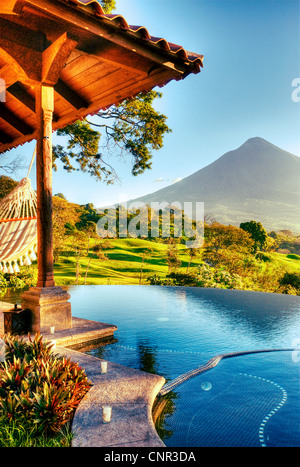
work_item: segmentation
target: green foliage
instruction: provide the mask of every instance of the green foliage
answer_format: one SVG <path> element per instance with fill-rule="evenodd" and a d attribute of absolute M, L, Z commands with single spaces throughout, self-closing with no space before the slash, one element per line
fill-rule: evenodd
<path fill-rule="evenodd" d="M 40 433 L 38 437 L 35 434 L 35 430 L 30 423 L 24 421 L 21 426 L 17 421 L 11 420 L 8 425 L 6 416 L 0 416 L 0 447 L 71 447 L 72 444 L 73 434 L 69 426 L 66 425 L 53 436 L 49 437 L 46 433 Z"/>
<path fill-rule="evenodd" d="M 101 5 L 105 13 L 111 13 L 114 9 L 115 11 L 116 5 L 116 0 L 101 0 Z"/>
<path fill-rule="evenodd" d="M 279 282 L 280 284 L 283 288 L 283 293 L 289 293 L 291 292 L 291 288 L 295 290 L 297 295 L 300 295 L 300 273 L 293 273 L 285 272 L 283 276 L 280 280 Z"/>
<path fill-rule="evenodd" d="M 278 233 L 276 241 L 277 241 L 277 251 L 286 250 L 287 250 L 287 253 L 296 254 L 296 255 L 300 255 L 300 241 L 299 237 L 293 236 L 292 238 L 290 235 L 286 235 L 282 233 Z"/>
<path fill-rule="evenodd" d="M 20 290 L 31 287 L 36 285 L 37 281 L 37 274 L 38 276 L 37 268 L 33 265 L 29 266 L 23 266 L 20 268 L 20 272 L 13 274 L 0 272 L 0 297 L 6 292 L 7 288 L 12 288 L 15 290 Z"/>
<path fill-rule="evenodd" d="M 252 251 L 254 243 L 249 233 L 235 226 L 230 225 L 228 226 L 215 222 L 209 226 L 205 226 L 204 237 L 205 235 L 205 250 L 207 259 L 210 260 L 218 256 L 219 252 L 223 250 L 232 251 L 237 251 L 246 254 L 250 253 Z"/>
<path fill-rule="evenodd" d="M 257 252 L 259 253 L 256 253 L 255 258 L 261 261 L 267 262 L 271 262 L 271 255 L 266 253 L 261 252 Z"/>
<path fill-rule="evenodd" d="M 143 173 L 146 169 L 150 169 L 151 165 L 150 161 L 152 157 L 150 150 L 159 150 L 163 145 L 163 135 L 171 131 L 166 124 L 166 117 L 156 111 L 153 107 L 153 100 L 162 96 L 162 94 L 156 91 L 151 91 L 145 94 L 140 94 L 134 99 L 125 100 L 120 106 L 106 112 L 105 118 L 115 119 L 111 129 L 110 135 L 118 145 L 123 145 L 125 151 L 130 153 L 134 159 L 132 174 L 137 175 Z"/>
<path fill-rule="evenodd" d="M 4 198 L 6 196 L 17 186 L 17 182 L 15 181 L 10 177 L 2 175 L 1 177 L 0 175 L 0 199 Z"/>
<path fill-rule="evenodd" d="M 29 341 L 8 334 L 4 336 L 6 347 L 6 361 L 0 365 L 0 419 L 9 432 L 15 425 L 26 426 L 33 438 L 38 438 L 41 434 L 51 436 L 62 429 L 62 427 L 71 421 L 75 410 L 81 400 L 91 386 L 83 370 L 68 358 L 55 355 L 52 350 L 53 344 L 42 341 L 42 336 L 38 333 L 32 341 L 29 337 Z"/>
<path fill-rule="evenodd" d="M 176 244 L 170 241 L 167 251 L 167 261 L 169 269 L 169 272 L 180 267 L 181 263 L 181 261 L 179 258 L 179 253 L 178 248 Z"/>
<path fill-rule="evenodd" d="M 260 248 L 264 248 L 267 243 L 267 240 L 268 236 L 266 231 L 262 225 L 261 222 L 257 222 L 252 220 L 251 221 L 243 223 L 240 224 L 240 228 L 249 233 L 254 242 L 254 246 L 253 251 L 255 252 Z"/>
<path fill-rule="evenodd" d="M 102 159 L 101 155 L 98 151 L 99 147 L 100 134 L 96 131 L 94 131 L 86 121 L 78 121 L 57 131 L 57 136 L 69 136 L 68 140 L 67 151 L 60 145 L 53 146 L 53 166 L 54 170 L 57 170 L 57 166 L 56 161 L 59 160 L 63 163 L 63 167 L 66 171 L 71 172 L 76 170 L 90 173 L 93 176 L 97 179 L 101 180 L 103 176 L 108 182 L 112 174 L 111 170 L 108 169 Z M 73 161 L 77 162 L 77 167 L 75 166 Z"/>
<path fill-rule="evenodd" d="M 113 148 L 114 155 L 118 150 L 121 155 L 127 153 L 133 157 L 132 175 L 138 175 L 151 168 L 151 150 L 159 150 L 163 145 L 163 136 L 171 131 L 166 124 L 166 117 L 154 109 L 154 100 L 163 95 L 155 90 L 147 93 L 141 93 L 133 99 L 124 100 L 121 104 L 112 106 L 108 110 L 100 112 L 96 115 L 100 118 L 100 123 L 90 122 L 88 120 L 78 121 L 57 131 L 58 135 L 68 137 L 67 149 L 60 145 L 53 146 L 53 167 L 57 170 L 57 160 L 61 161 L 65 170 L 69 172 L 76 170 L 87 172 L 98 180 L 103 180 L 108 184 L 113 183 L 117 176 L 115 170 L 104 160 L 105 156 L 109 156 Z M 101 133 L 93 130 L 90 126 L 95 126 L 104 132 L 103 139 Z M 98 145 L 104 140 L 102 147 Z"/>
<path fill-rule="evenodd" d="M 289 254 L 288 253 L 287 258 L 291 259 L 300 260 L 300 256 L 295 254 Z"/>
<path fill-rule="evenodd" d="M 148 279 L 151 285 L 172 285 L 179 286 L 202 287 L 237 289 L 242 289 L 243 284 L 241 279 L 238 275 L 229 273 L 229 272 L 222 269 L 218 269 L 212 268 L 204 263 L 197 267 L 197 271 L 190 273 L 173 272 L 167 275 L 165 279 L 161 278 L 156 275 L 152 276 Z"/>

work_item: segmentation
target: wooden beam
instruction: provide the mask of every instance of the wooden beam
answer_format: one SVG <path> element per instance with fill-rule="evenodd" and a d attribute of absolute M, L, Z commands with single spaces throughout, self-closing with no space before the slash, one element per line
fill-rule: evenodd
<path fill-rule="evenodd" d="M 36 90 L 37 139 L 37 151 L 36 156 L 37 178 L 37 214 L 38 258 L 38 276 L 37 287 L 51 287 L 55 286 L 53 269 L 53 239 L 52 200 L 52 119 L 54 107 L 54 90 L 52 86 L 39 85 Z"/>
<path fill-rule="evenodd" d="M 0 38 L 0 51 L 1 57 L 14 72 L 16 75 L 17 79 L 9 84 L 13 84 L 13 82 L 17 81 L 31 85 L 36 85 L 41 79 L 41 53 L 18 44 L 14 44 L 9 40 Z"/>
<path fill-rule="evenodd" d="M 36 131 L 38 130 L 35 130 L 32 135 L 28 136 L 29 135 L 22 135 L 16 138 L 12 138 L 14 139 L 10 142 L 0 144 L 0 156 L 1 158 L 1 154 L 5 153 L 5 152 L 22 145 L 35 139 L 36 139 Z"/>
<path fill-rule="evenodd" d="M 33 133 L 34 132 L 34 128 L 29 125 L 23 120 L 18 117 L 7 107 L 5 103 L 1 103 L 0 108 L 0 118 L 4 120 L 8 123 L 23 135 L 29 135 Z"/>
<path fill-rule="evenodd" d="M 56 92 L 73 107 L 77 110 L 79 110 L 83 108 L 88 108 L 89 104 L 85 99 L 80 96 L 72 89 L 68 86 L 60 79 L 59 79 L 57 83 L 54 87 L 55 91 Z"/>
<path fill-rule="evenodd" d="M 78 46 L 78 50 L 96 58 L 98 60 L 118 68 L 122 68 L 128 71 L 136 73 L 147 74 L 153 63 L 146 59 L 143 59 L 133 52 L 120 47 L 98 38 L 96 40 L 85 43 Z"/>
<path fill-rule="evenodd" d="M 141 92 L 147 92 L 157 86 L 162 86 L 170 79 L 171 79 L 169 70 L 163 70 L 146 77 L 145 79 L 138 82 L 133 78 L 131 81 L 124 85 L 124 83 L 110 89 L 106 89 L 100 94 L 94 98 L 93 102 L 89 105 L 87 109 L 82 109 L 72 114 L 68 112 L 53 125 L 54 130 L 62 128 L 72 121 L 73 122 L 89 115 L 93 115 L 99 111 L 99 110 L 107 108 L 129 97 L 133 97 Z"/>
<path fill-rule="evenodd" d="M 29 109 L 34 112 L 35 112 L 35 98 L 25 91 L 25 89 L 18 83 L 14 83 L 14 84 L 7 88 L 7 92 L 13 96 Z"/>
<path fill-rule="evenodd" d="M 45 45 L 47 42 L 45 34 L 39 31 L 35 31 L 22 25 L 16 23 L 0 17 L 0 41 L 3 40 L 29 49 L 34 50 L 41 53 L 45 49 Z"/>
<path fill-rule="evenodd" d="M 0 142 L 4 144 L 9 143 L 11 143 L 13 140 L 10 136 L 1 130 L 0 131 Z"/>
<path fill-rule="evenodd" d="M 10 65 L 6 64 L 0 70 L 0 78 L 4 80 L 6 85 L 6 87 L 8 87 L 14 84 L 18 79 L 18 75 L 16 72 Z"/>
<path fill-rule="evenodd" d="M 14 15 L 19 14 L 22 9 L 23 3 L 24 5 L 24 0 L 6 0 L 3 2 L 1 2 L 0 7 L 0 14 Z"/>
<path fill-rule="evenodd" d="M 43 84 L 51 85 L 55 85 L 59 79 L 59 78 L 68 58 L 78 43 L 78 41 L 73 38 L 68 34 L 64 33 L 47 48 L 42 54 L 42 78 L 41 80 Z"/>
<path fill-rule="evenodd" d="M 30 110 L 35 113 L 36 106 L 35 99 L 32 95 L 27 92 L 26 91 L 22 86 L 22 83 L 17 82 L 8 88 L 7 89 L 6 91 L 18 100 L 25 106 Z M 53 121 L 55 121 L 56 122 L 59 118 L 57 114 L 53 112 Z"/>
<path fill-rule="evenodd" d="M 70 4 L 66 5 L 56 2 L 55 3 L 48 0 L 25 0 L 30 4 L 59 20 L 62 18 L 67 22 L 93 34 L 101 37 L 128 50 L 149 60 L 174 71 L 174 73 L 179 75 L 187 72 L 188 67 L 194 68 L 194 65 L 188 63 L 183 64 L 181 59 L 174 54 L 163 50 L 157 45 L 145 42 L 136 37 L 135 33 L 127 32 L 116 26 L 111 20 L 103 17 L 100 22 L 98 18 L 85 13 L 83 9 L 73 8 Z"/>

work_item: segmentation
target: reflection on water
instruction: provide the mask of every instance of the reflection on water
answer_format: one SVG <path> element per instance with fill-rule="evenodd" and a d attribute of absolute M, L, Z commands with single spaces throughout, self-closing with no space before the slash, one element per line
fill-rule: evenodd
<path fill-rule="evenodd" d="M 286 295 L 218 289 L 148 286 L 85 286 L 69 287 L 73 316 L 109 323 L 118 326 L 113 342 L 108 345 L 86 350 L 89 354 L 127 366 L 162 375 L 168 381 L 204 363 L 217 354 L 239 351 L 280 348 L 291 348 L 296 340 L 300 338 L 300 308 L 299 297 Z M 252 392 L 254 379 L 241 378 L 238 373 L 233 379 L 231 370 L 223 377 L 219 378 L 220 366 L 176 388 L 176 392 L 170 393 L 167 401 L 158 399 L 155 415 L 160 434 L 168 446 L 176 446 L 205 445 L 208 441 L 195 432 L 194 422 L 201 419 L 203 411 L 203 403 L 207 404 L 210 398 L 219 404 L 221 417 L 226 418 L 221 409 L 226 394 L 228 403 L 232 404 L 240 399 L 229 397 L 228 388 L 239 394 L 239 386 L 243 380 L 245 394 Z M 276 369 L 281 357 L 277 355 L 273 361 L 271 356 L 261 358 L 253 356 L 243 360 L 249 366 L 251 362 L 258 362 L 253 370 L 263 378 L 266 365 Z M 212 407 L 209 402 L 210 409 L 207 413 L 207 426 L 215 433 L 216 427 L 211 419 L 218 406 Z M 292 386 L 291 379 L 284 370 L 288 365 L 283 364 L 281 379 L 282 386 Z M 182 438 L 182 430 L 189 430 L 190 439 Z M 232 414 L 239 413 L 240 407 L 231 405 Z M 259 397 L 263 400 L 267 399 L 259 386 Z M 249 420 L 249 424 L 258 422 L 253 414 L 253 419 Z M 251 403 L 241 399 L 242 406 L 249 403 L 250 411 Z M 226 444 L 225 438 L 220 439 L 220 445 Z M 278 378 L 272 371 L 269 378 Z M 226 361 L 227 369 L 234 364 Z M 226 386 L 219 386 L 222 381 L 227 381 Z M 190 418 L 188 427 L 183 423 Z M 241 431 L 238 425 L 231 428 Z M 295 372 L 296 365 L 294 361 L 292 367 Z M 232 360 L 242 361 L 240 357 Z M 193 389 L 188 392 L 189 384 Z M 261 406 L 261 414 L 265 410 Z M 226 417 L 230 417 L 230 409 Z"/>

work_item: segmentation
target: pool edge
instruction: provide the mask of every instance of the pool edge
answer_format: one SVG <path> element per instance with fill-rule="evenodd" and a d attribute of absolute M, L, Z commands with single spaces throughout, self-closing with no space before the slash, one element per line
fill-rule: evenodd
<path fill-rule="evenodd" d="M 75 413 L 73 424 L 74 437 L 71 447 L 165 447 L 155 428 L 152 416 L 152 407 L 156 397 L 165 382 L 165 378 L 110 362 L 108 362 L 108 371 L 106 375 L 101 375 L 100 364 L 101 359 L 68 348 L 57 347 L 56 352 L 65 355 L 78 363 L 85 371 L 93 386 L 81 401 Z M 102 405 L 112 405 L 112 421 L 108 424 L 102 424 Z"/>

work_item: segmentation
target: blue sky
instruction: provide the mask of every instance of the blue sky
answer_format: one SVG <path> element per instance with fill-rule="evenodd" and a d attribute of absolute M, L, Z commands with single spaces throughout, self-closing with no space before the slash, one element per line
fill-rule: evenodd
<path fill-rule="evenodd" d="M 191 75 L 182 81 L 170 83 L 162 89 L 163 97 L 156 107 L 167 116 L 172 133 L 166 136 L 163 149 L 155 151 L 151 170 L 137 177 L 131 176 L 131 159 L 121 160 L 112 157 L 109 162 L 116 168 L 122 183 L 111 186 L 95 181 L 87 174 L 76 173 L 68 174 L 61 168 L 53 174 L 53 194 L 62 192 L 70 201 L 81 204 L 92 202 L 97 207 L 133 198 L 150 193 L 171 184 L 174 180 L 185 177 L 213 162 L 226 152 L 238 147 L 251 137 L 259 136 L 288 151 L 300 156 L 300 102 L 292 101 L 292 81 L 300 76 L 300 0 L 117 0 L 117 12 L 123 15 L 129 24 L 146 26 L 150 34 L 181 45 L 186 49 L 204 55 L 204 67 L 199 75 Z M 24 165 L 28 167 L 35 143 L 29 143 L 10 152 L 9 158 L 21 155 L 24 159 Z M 20 179 L 28 173 L 26 168 L 17 173 L 13 178 Z M 30 176 L 35 187 L 35 165 Z M 54 145 L 59 141 L 54 134 Z"/>

